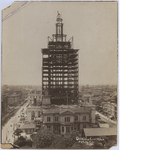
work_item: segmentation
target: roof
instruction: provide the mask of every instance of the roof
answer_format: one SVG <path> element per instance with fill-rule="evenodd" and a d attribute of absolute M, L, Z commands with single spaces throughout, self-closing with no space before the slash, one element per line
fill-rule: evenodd
<path fill-rule="evenodd" d="M 84 94 L 83 97 L 91 97 L 93 95 L 89 94 Z"/>
<path fill-rule="evenodd" d="M 52 113 L 52 114 L 55 113 L 59 113 L 59 108 L 53 108 L 55 109 L 52 108 L 50 109 L 43 109 L 43 114 Z"/>
<path fill-rule="evenodd" d="M 91 124 L 92 128 L 97 128 L 99 126 L 96 124 L 92 124 L 92 126 Z"/>
<path fill-rule="evenodd" d="M 104 124 L 100 123 L 99 126 L 101 128 L 109 128 L 109 124 Z"/>
<path fill-rule="evenodd" d="M 35 124 L 24 124 L 18 129 L 28 129 L 35 128 Z"/>
<path fill-rule="evenodd" d="M 115 103 L 110 103 L 113 105 L 116 107 L 117 107 L 117 104 Z"/>
<path fill-rule="evenodd" d="M 75 112 L 71 110 L 65 109 L 61 109 L 63 110 L 60 110 L 59 114 L 60 112 L 60 114 L 67 113 L 75 114 Z"/>
<path fill-rule="evenodd" d="M 42 118 L 35 118 L 35 121 L 42 121 Z"/>
<path fill-rule="evenodd" d="M 68 111 L 68 112 L 77 113 L 89 113 L 89 112 L 91 108 L 85 108 L 78 107 L 74 108 L 63 108 L 59 109 L 61 108 L 47 109 L 43 109 L 43 112 L 44 114 L 53 113 L 51 114 L 56 113 L 60 113 L 61 114 Z"/>
<path fill-rule="evenodd" d="M 84 132 L 86 137 L 89 136 L 87 137 L 91 137 L 106 136 L 117 135 L 117 128 L 84 128 Z"/>

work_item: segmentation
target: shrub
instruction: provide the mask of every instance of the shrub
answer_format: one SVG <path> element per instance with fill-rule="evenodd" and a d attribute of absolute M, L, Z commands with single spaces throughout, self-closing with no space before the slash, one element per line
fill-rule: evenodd
<path fill-rule="evenodd" d="M 22 136 L 20 136 L 14 143 L 14 144 L 20 146 L 18 147 L 27 146 L 25 145 L 32 147 L 32 141 L 31 140 L 27 140 Z"/>
<path fill-rule="evenodd" d="M 26 139 L 22 136 L 20 136 L 17 141 L 14 142 L 14 144 L 19 146 L 20 147 L 27 145 L 26 144 Z"/>
<path fill-rule="evenodd" d="M 26 142 L 26 146 L 27 145 L 31 147 L 32 147 L 32 141 L 30 140 L 26 140 L 25 144 Z"/>

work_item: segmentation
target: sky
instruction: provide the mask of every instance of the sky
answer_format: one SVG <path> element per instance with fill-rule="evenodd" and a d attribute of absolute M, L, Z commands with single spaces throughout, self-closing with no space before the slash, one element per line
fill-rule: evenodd
<path fill-rule="evenodd" d="M 117 67 L 118 63 L 117 56 L 117 2 L 30 2 L 26 3 L 22 2 L 14 2 L 11 6 L 3 10 L 2 15 L 3 20 L 2 25 L 2 84 L 15 85 L 42 85 L 42 57 L 41 48 L 47 48 L 47 37 L 55 34 L 55 25 L 56 21 L 57 11 L 62 15 L 64 26 L 64 34 L 67 34 L 68 41 L 73 35 L 74 39 L 74 48 L 79 50 L 79 85 L 87 84 L 91 85 L 106 84 L 117 84 L 118 77 L 117 73 L 118 71 Z"/>

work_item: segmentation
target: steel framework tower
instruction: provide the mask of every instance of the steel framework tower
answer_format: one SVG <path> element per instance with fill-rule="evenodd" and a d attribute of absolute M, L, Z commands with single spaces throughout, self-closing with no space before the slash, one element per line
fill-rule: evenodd
<path fill-rule="evenodd" d="M 56 21 L 56 34 L 52 34 L 52 40 L 49 36 L 48 39 L 48 47 L 43 49 L 42 50 L 43 59 L 42 76 L 42 93 L 43 97 L 46 96 L 44 97 L 50 96 L 50 103 L 59 105 L 62 104 L 71 104 L 77 101 L 78 97 L 78 49 L 74 49 L 73 46 L 73 37 L 68 41 L 66 41 L 66 36 L 63 32 L 63 27 L 62 18 L 60 14 L 58 13 Z"/>

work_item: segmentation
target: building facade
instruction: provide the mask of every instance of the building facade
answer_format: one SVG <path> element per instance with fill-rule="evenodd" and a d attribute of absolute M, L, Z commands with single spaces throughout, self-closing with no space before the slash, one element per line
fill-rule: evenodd
<path fill-rule="evenodd" d="M 32 123 L 34 123 L 36 118 L 40 118 L 41 117 L 42 107 L 40 106 L 31 106 L 27 108 L 27 120 Z"/>
<path fill-rule="evenodd" d="M 49 99 L 47 97 L 49 96 L 50 101 L 47 101 L 47 105 L 48 104 L 55 104 L 59 105 L 64 104 L 70 104 L 76 102 L 78 98 L 78 49 L 74 49 L 73 46 L 73 37 L 68 41 L 66 40 L 66 36 L 63 32 L 63 27 L 62 18 L 60 14 L 58 13 L 56 21 L 56 34 L 52 34 L 52 38 L 48 37 L 48 47 L 43 49 L 42 50 L 43 63 L 42 66 L 42 89 L 43 101 L 46 101 L 45 99 Z M 46 94 L 46 98 L 45 97 Z"/>
<path fill-rule="evenodd" d="M 34 123 L 36 124 L 36 128 L 38 128 L 38 129 L 42 127 L 49 130 L 53 133 L 64 135 L 62 134 L 68 134 L 72 131 L 77 131 L 81 132 L 83 128 L 87 128 L 91 127 L 92 124 L 95 124 L 95 107 L 90 107 L 68 106 L 52 108 L 49 109 L 45 107 L 45 108 L 40 107 L 36 106 L 32 106 L 27 108 L 27 114 L 28 122 Z"/>

